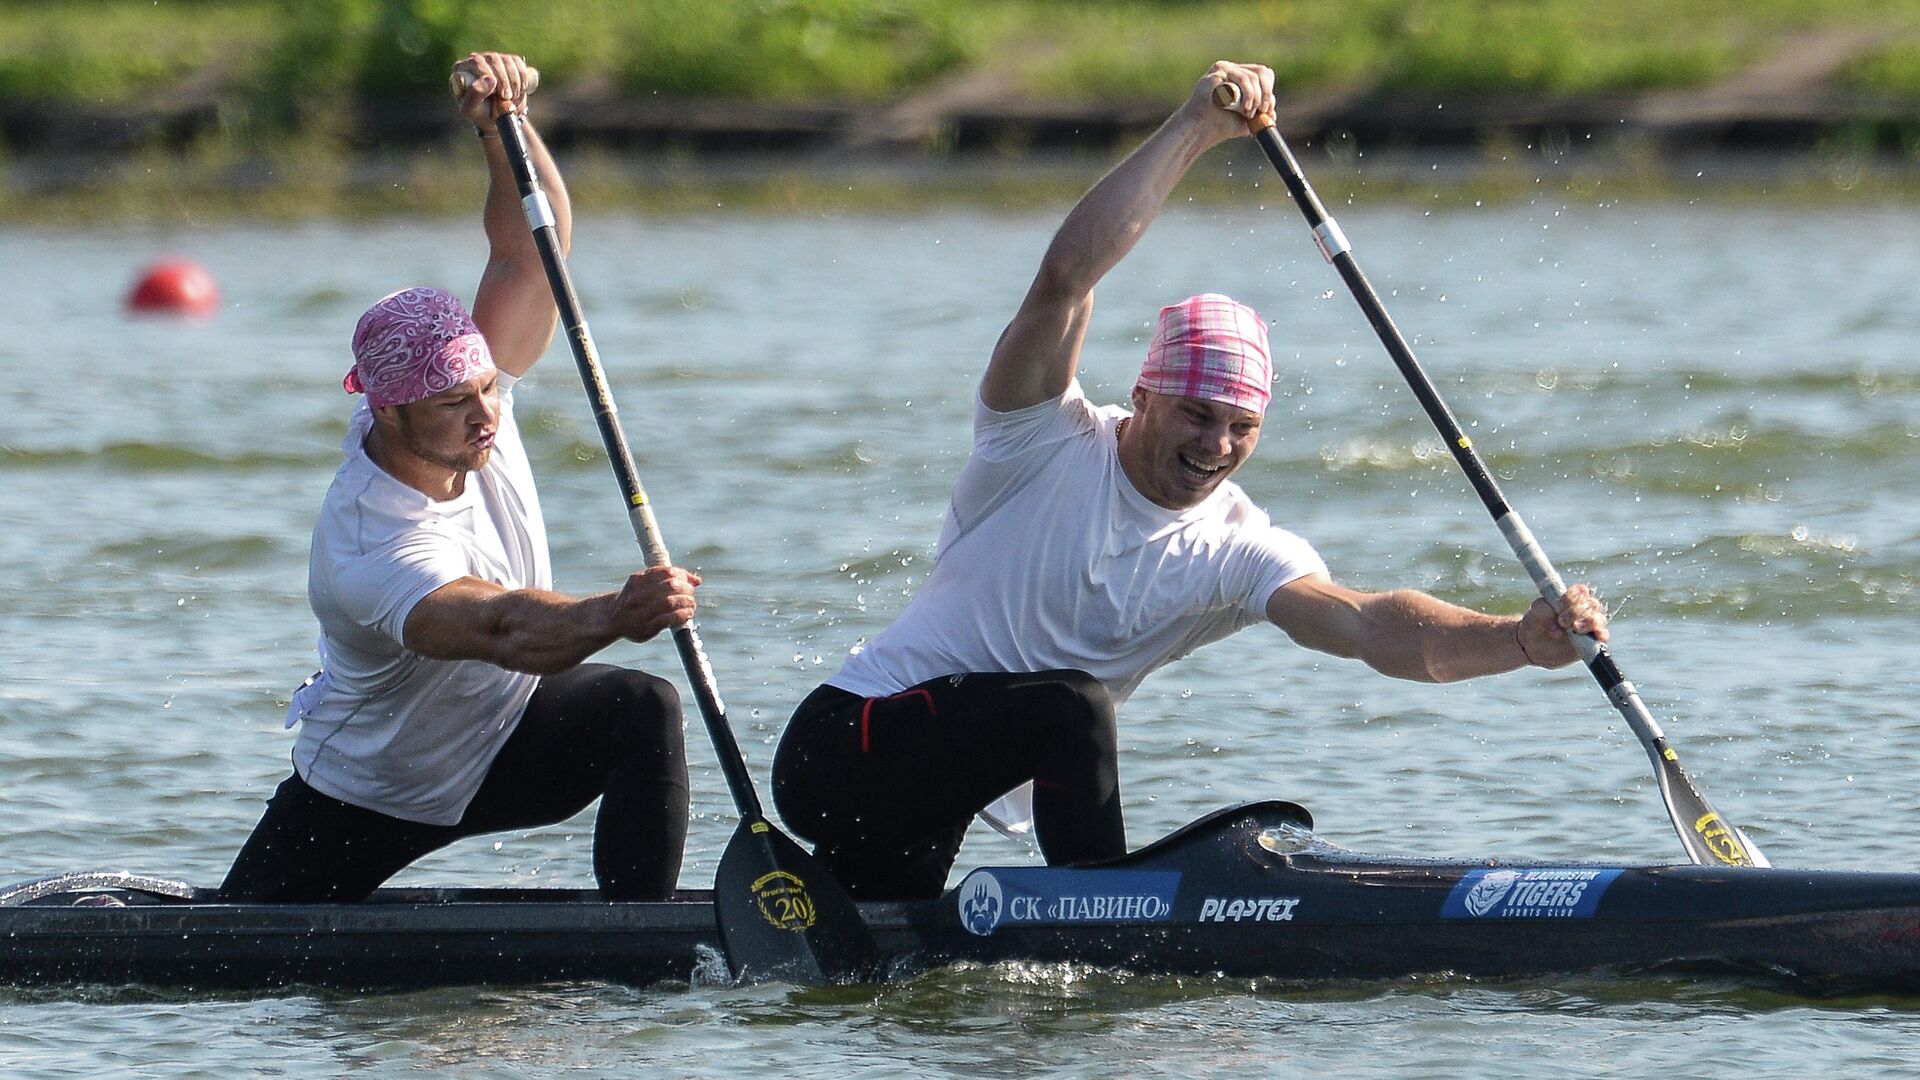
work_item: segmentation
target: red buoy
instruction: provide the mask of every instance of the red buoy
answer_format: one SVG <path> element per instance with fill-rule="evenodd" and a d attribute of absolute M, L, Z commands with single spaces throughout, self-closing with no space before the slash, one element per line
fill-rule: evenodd
<path fill-rule="evenodd" d="M 138 312 L 206 316 L 215 310 L 219 301 L 218 289 L 211 275 L 196 263 L 183 259 L 167 259 L 153 264 L 144 272 L 127 299 L 128 308 Z"/>

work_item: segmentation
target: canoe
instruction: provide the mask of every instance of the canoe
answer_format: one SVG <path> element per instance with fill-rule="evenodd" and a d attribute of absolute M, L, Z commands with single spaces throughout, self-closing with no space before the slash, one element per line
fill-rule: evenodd
<path fill-rule="evenodd" d="M 1272 800 L 1219 810 L 1118 861 L 1087 867 L 981 867 L 938 899 L 860 904 L 892 976 L 959 962 L 1068 962 L 1140 972 L 1309 980 L 1377 980 L 1419 975 L 1493 977 L 1682 972 L 1761 982 L 1808 994 L 1920 992 L 1920 874 L 1776 868 L 1445 860 L 1368 855 L 1320 838 L 1301 806 Z M 656 903 L 606 902 L 590 890 L 387 888 L 360 904 L 222 904 L 207 889 L 126 873 L 82 873 L 0 888 L 0 984 L 19 987 L 142 986 L 257 992 L 304 986 L 364 990 L 585 980 L 640 985 L 723 973 L 710 894 L 692 890 Z"/>

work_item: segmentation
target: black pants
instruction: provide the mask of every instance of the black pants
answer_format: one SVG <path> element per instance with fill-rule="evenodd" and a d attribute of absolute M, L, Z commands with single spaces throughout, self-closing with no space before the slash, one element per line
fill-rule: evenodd
<path fill-rule="evenodd" d="M 585 664 L 541 680 L 516 729 L 501 749 L 460 823 L 435 825 L 404 820 L 334 799 L 311 788 L 296 774 L 282 782 L 219 890 L 225 899 L 282 902 L 358 901 L 414 859 L 467 836 L 553 824 L 567 819 L 600 797 L 593 847 L 594 873 L 608 899 L 665 899 L 677 885 L 690 807 L 678 694 L 670 683 L 648 674 L 605 665 Z"/>
<path fill-rule="evenodd" d="M 799 706 L 782 739 L 773 766 L 773 799 L 790 829 L 816 844 L 816 854 L 854 896 L 877 899 L 932 897 L 942 890 L 972 817 L 1004 792 L 1034 780 L 1036 833 L 1048 863 L 1078 863 L 1120 856 L 1127 850 L 1118 788 L 1114 707 L 1103 685 L 1083 671 L 1051 671 L 1025 674 L 979 673 L 940 677 L 886 698 L 863 698 L 831 686 L 819 687 Z"/>

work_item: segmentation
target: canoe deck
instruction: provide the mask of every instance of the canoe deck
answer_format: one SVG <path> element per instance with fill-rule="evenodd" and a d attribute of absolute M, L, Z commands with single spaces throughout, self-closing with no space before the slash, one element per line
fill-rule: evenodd
<path fill-rule="evenodd" d="M 1078 868 L 994 867 L 976 869 L 939 899 L 860 904 L 891 973 L 904 975 L 955 962 L 1065 961 L 1141 972 L 1309 980 L 1371 980 L 1435 974 L 1493 978 L 1583 972 L 1704 972 L 1753 979 L 1807 993 L 1920 992 L 1920 874 L 1816 870 L 1434 860 L 1380 857 L 1348 851 L 1318 838 L 1305 811 L 1290 803 L 1264 802 L 1224 809 L 1114 863 Z M 260 992 L 298 986 L 363 990 L 584 980 L 640 985 L 693 978 L 696 968 L 724 977 L 710 894 L 692 890 L 656 903 L 607 902 L 588 889 L 383 889 L 359 904 L 233 904 L 178 882 L 127 874 L 73 874 L 0 889 L 0 986 L 141 986 Z"/>

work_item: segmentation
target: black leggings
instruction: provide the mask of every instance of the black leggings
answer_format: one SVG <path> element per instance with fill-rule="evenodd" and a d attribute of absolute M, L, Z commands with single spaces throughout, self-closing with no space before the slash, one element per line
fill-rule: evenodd
<path fill-rule="evenodd" d="M 594 834 L 593 858 L 595 877 L 608 900 L 666 899 L 677 885 L 690 807 L 678 694 L 670 683 L 646 673 L 587 663 L 541 680 L 512 736 L 503 745 L 460 823 L 435 825 L 404 820 L 334 799 L 311 788 L 296 774 L 282 782 L 219 890 L 223 899 L 290 902 L 356 902 L 415 859 L 467 836 L 558 823 L 581 811 L 597 797 L 602 799 Z"/>
<path fill-rule="evenodd" d="M 816 854 L 853 895 L 877 900 L 936 896 L 943 888 L 972 817 L 1000 795 L 1028 780 L 1034 781 L 1036 832 L 1048 863 L 1078 863 L 1120 856 L 1127 850 L 1118 787 L 1114 709 L 1103 685 L 1085 672 L 1064 670 L 1022 674 L 978 673 L 939 677 L 885 698 L 863 698 L 832 686 L 820 686 L 799 706 L 781 741 L 773 766 L 773 799 L 791 830 L 816 844 Z"/>

